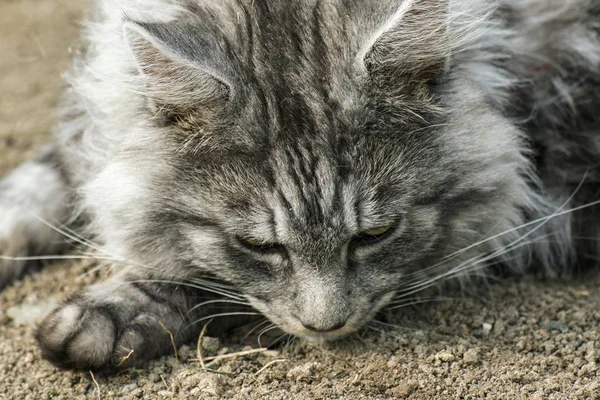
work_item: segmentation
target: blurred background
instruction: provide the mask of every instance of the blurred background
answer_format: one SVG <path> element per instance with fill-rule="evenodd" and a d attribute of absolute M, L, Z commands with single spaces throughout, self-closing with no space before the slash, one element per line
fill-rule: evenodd
<path fill-rule="evenodd" d="M 25 159 L 30 158 L 38 147 L 46 141 L 54 122 L 55 108 L 61 85 L 61 73 L 68 68 L 70 60 L 70 49 L 75 48 L 82 14 L 85 1 L 73 0 L 0 0 L 0 175 L 2 175 Z"/>

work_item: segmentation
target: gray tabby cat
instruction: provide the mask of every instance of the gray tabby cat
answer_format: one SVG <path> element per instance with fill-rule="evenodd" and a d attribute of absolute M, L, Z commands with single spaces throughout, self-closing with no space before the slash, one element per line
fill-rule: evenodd
<path fill-rule="evenodd" d="M 88 19 L 82 47 L 69 74 L 54 144 L 35 160 L 21 166 L 0 183 L 0 253 L 10 256 L 1 261 L 0 285 L 7 285 L 28 269 L 23 257 L 62 252 L 66 235 L 97 248 L 99 255 L 127 266 L 105 282 L 90 287 L 65 302 L 44 321 L 37 335 L 45 358 L 63 367 L 101 369 L 134 366 L 171 350 L 170 331 L 177 343 L 189 342 L 212 314 L 253 314 L 251 306 L 288 333 L 313 340 L 331 340 L 359 330 L 385 306 L 448 279 L 483 275 L 491 263 L 522 273 L 532 263 L 558 272 L 600 257 L 597 197 L 600 179 L 600 0 L 300 0 L 98 0 Z M 220 317 L 211 326 L 222 330 L 239 322 L 234 317 Z M 81 240 L 68 227 L 84 224 L 87 239 Z"/>

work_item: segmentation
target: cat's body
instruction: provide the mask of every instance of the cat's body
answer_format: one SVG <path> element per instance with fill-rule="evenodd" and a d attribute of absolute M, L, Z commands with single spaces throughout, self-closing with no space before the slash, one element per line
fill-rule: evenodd
<path fill-rule="evenodd" d="M 77 295 L 48 317 L 37 334 L 45 356 L 60 365 L 85 369 L 135 365 L 171 349 L 171 332 L 180 343 L 195 336 L 207 316 L 227 311 L 232 304 L 244 308 L 247 301 L 285 331 L 312 339 L 331 339 L 355 332 L 396 296 L 404 297 L 451 277 L 467 278 L 498 262 L 521 273 L 532 261 L 554 272 L 599 257 L 600 225 L 592 202 L 597 201 L 600 151 L 600 1 L 592 0 L 429 1 L 425 0 L 246 1 L 166 0 L 99 2 L 90 16 L 82 49 L 69 76 L 54 146 L 0 182 L 0 252 L 15 256 L 57 252 L 63 235 L 50 227 L 80 219 L 104 256 L 128 265 L 120 274 Z M 24 262 L 6 259 L 1 265 L 0 285 L 6 285 L 26 268 Z"/>

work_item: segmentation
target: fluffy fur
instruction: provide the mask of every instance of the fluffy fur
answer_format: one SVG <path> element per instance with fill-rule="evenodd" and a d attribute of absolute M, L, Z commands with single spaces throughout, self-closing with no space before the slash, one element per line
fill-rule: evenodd
<path fill-rule="evenodd" d="M 60 365 L 85 369 L 135 365 L 168 350 L 171 331 L 179 342 L 191 339 L 205 318 L 234 304 L 243 308 L 234 312 L 248 316 L 258 310 L 286 332 L 311 339 L 329 340 L 357 331 L 396 297 L 401 299 L 450 278 L 460 278 L 464 284 L 494 263 L 522 273 L 532 262 L 556 273 L 598 256 L 598 228 L 595 205 L 598 180 L 599 30 L 600 3 L 596 0 L 549 1 L 545 0 L 453 0 L 436 2 L 420 0 L 253 1 L 154 0 L 150 2 L 100 0 L 88 18 L 82 48 L 69 75 L 56 136 L 55 153 L 75 204 L 69 214 L 86 217 L 88 235 L 101 244 L 101 250 L 129 267 L 120 274 L 77 295 L 48 317 L 37 334 L 45 356 Z M 34 212 L 65 223 L 67 216 L 56 210 L 33 208 Z M 381 227 L 391 229 L 376 237 L 367 233 Z M 20 185 L 9 177 L 4 184 L 17 191 Z M 23 252 L 33 238 L 24 237 L 18 251 Z M 227 317 L 222 328 L 235 322 Z M 8 239 L 16 232 L 1 232 Z"/>

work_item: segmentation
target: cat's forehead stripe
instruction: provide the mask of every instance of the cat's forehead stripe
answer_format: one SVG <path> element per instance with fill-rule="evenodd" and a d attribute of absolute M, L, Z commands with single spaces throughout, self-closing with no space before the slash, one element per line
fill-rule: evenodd
<path fill-rule="evenodd" d="M 275 172 L 277 176 L 279 199 L 292 216 L 316 223 L 324 221 L 335 213 L 333 209 L 335 193 L 339 192 L 340 181 L 333 170 L 333 166 L 324 154 L 317 154 L 321 151 L 309 145 L 304 147 L 300 146 L 289 147 L 284 150 L 275 152 L 274 159 Z"/>

